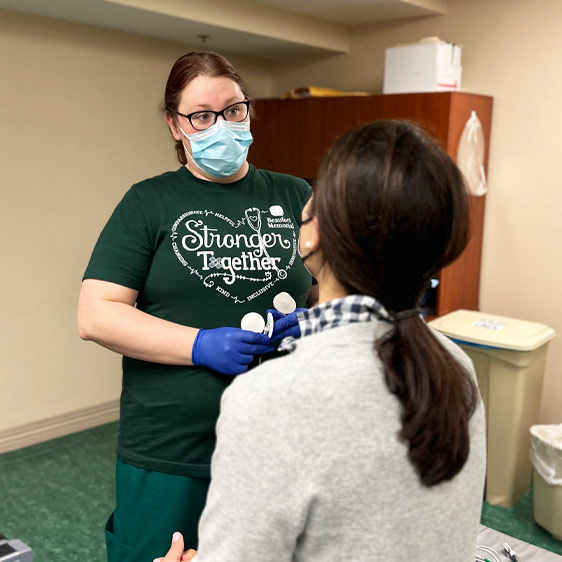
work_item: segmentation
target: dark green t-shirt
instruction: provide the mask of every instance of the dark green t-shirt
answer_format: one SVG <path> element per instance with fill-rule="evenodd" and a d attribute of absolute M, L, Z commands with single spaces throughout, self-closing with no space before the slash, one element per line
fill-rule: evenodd
<path fill-rule="evenodd" d="M 234 183 L 218 184 L 197 179 L 184 167 L 138 183 L 127 192 L 104 228 L 95 247 L 84 277 L 108 281 L 138 290 L 137 307 L 148 314 L 183 325 L 208 329 L 225 326 L 239 327 L 242 316 L 251 311 L 265 315 L 275 295 L 284 290 L 292 295 L 299 307 L 304 306 L 311 287 L 311 278 L 297 255 L 297 243 L 302 209 L 310 195 L 310 188 L 304 180 L 285 175 L 259 170 L 251 165 L 246 177 Z M 175 474 L 199 477 L 209 477 L 210 460 L 215 443 L 215 425 L 218 417 L 220 396 L 233 378 L 202 368 L 165 365 L 124 357 L 118 456 L 124 461 L 143 468 Z"/>

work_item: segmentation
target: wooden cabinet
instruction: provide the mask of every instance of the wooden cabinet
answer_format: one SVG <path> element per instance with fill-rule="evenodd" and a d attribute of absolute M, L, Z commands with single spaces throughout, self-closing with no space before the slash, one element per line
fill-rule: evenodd
<path fill-rule="evenodd" d="M 407 119 L 413 121 L 434 137 L 454 160 L 459 140 L 466 122 L 474 109 L 482 124 L 486 143 L 485 168 L 487 170 L 493 99 L 491 97 L 460 92 L 439 92 L 435 93 L 379 95 L 372 96 L 316 98 L 297 100 L 261 99 L 253 101 L 252 133 L 254 138 L 248 160 L 258 167 L 313 180 L 323 155 L 336 137 L 354 126 L 380 119 Z M 471 240 L 465 252 L 452 264 L 441 271 L 435 297 L 434 313 L 438 316 L 460 308 L 478 309 L 485 197 L 471 197 Z"/>

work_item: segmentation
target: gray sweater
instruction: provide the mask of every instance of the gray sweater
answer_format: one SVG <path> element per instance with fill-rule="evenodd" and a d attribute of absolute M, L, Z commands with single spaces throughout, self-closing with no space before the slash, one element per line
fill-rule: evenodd
<path fill-rule="evenodd" d="M 430 558 L 472 562 L 480 518 L 485 474 L 485 427 L 483 407 L 480 402 L 470 422 L 471 444 L 469 459 L 460 473 L 451 481 L 429 488 L 423 486 L 407 458 L 407 446 L 396 438 L 401 427 L 399 401 L 387 390 L 380 363 L 373 350 L 373 340 L 389 325 L 378 321 L 349 324 L 302 338 L 295 351 L 239 377 L 224 394 L 217 429 L 218 440 L 212 463 L 212 482 L 200 526 L 199 552 L 195 562 L 282 562 L 286 561 L 321 562 L 411 562 Z M 434 331 L 441 343 L 473 374 L 471 361 L 454 343 Z"/>

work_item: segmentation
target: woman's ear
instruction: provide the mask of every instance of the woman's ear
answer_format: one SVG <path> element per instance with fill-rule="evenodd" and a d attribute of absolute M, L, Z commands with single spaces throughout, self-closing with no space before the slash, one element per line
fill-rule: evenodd
<path fill-rule="evenodd" d="M 311 251 L 317 252 L 320 246 L 320 240 L 318 224 L 317 218 L 315 215 L 310 222 L 310 228 L 307 234 L 307 241 L 304 246 Z"/>
<path fill-rule="evenodd" d="M 174 118 L 172 117 L 167 113 L 165 113 L 165 118 L 168 125 L 170 129 L 172 135 L 176 141 L 181 141 L 182 137 L 180 132 L 177 127 L 177 125 Z"/>

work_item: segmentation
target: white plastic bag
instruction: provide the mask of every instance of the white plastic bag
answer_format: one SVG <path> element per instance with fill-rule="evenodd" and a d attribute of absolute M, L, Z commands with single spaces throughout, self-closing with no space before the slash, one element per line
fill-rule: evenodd
<path fill-rule="evenodd" d="M 488 191 L 484 167 L 484 159 L 485 145 L 484 136 L 481 123 L 475 111 L 471 111 L 471 116 L 468 120 L 462 132 L 457 151 L 457 164 L 464 176 L 466 180 L 469 193 L 475 196 L 482 196 Z"/>
<path fill-rule="evenodd" d="M 530 455 L 532 463 L 537 471 L 548 484 L 555 485 L 562 485 L 562 424 L 555 425 L 534 425 L 530 427 L 531 439 L 531 448 Z"/>

